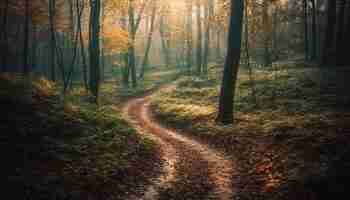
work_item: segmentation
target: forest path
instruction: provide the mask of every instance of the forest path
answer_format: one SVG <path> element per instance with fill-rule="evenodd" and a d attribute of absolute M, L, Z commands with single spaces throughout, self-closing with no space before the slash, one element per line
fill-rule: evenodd
<path fill-rule="evenodd" d="M 225 200 L 232 199 L 234 193 L 233 188 L 232 177 L 234 173 L 234 164 L 230 159 L 226 158 L 223 154 L 212 149 L 206 145 L 183 135 L 173 130 L 164 127 L 152 117 L 150 109 L 149 99 L 150 95 L 129 101 L 124 108 L 123 113 L 126 118 L 140 133 L 146 135 L 158 143 L 161 150 L 164 161 L 163 168 L 163 172 L 157 179 L 153 180 L 151 185 L 147 187 L 143 197 L 141 199 L 147 200 L 160 199 L 216 199 Z M 170 87 L 161 89 L 169 93 Z"/>

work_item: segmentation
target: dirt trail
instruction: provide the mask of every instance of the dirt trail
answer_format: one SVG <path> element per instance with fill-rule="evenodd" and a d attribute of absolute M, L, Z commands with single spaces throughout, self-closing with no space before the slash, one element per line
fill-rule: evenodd
<path fill-rule="evenodd" d="M 188 182 L 190 188 L 193 185 L 203 185 L 200 187 L 193 187 L 193 190 L 202 190 L 207 187 L 207 190 L 213 190 L 205 197 L 199 197 L 202 199 L 216 199 L 225 200 L 232 199 L 234 194 L 232 180 L 234 163 L 222 154 L 208 147 L 208 146 L 162 126 L 157 122 L 153 118 L 150 111 L 149 101 L 147 97 L 130 101 L 124 108 L 124 113 L 127 118 L 136 129 L 143 134 L 146 134 L 158 143 L 163 153 L 164 164 L 163 169 L 163 173 L 158 179 L 154 180 L 152 185 L 147 188 L 145 194 L 141 199 L 147 200 L 162 199 L 162 191 L 166 188 L 176 187 L 174 183 L 178 180 L 183 180 L 185 175 L 185 179 L 201 179 L 199 180 L 187 180 L 184 182 Z M 188 171 L 186 175 L 176 166 L 181 164 L 181 160 L 185 160 L 192 162 L 184 169 Z M 202 193 L 205 191 L 191 191 L 191 193 Z M 199 173 L 199 169 L 204 171 Z M 181 199 L 187 199 L 185 196 Z M 182 195 L 178 193 L 179 197 Z M 193 198 L 192 196 L 187 198 Z M 195 198 L 199 198 L 197 195 Z"/>

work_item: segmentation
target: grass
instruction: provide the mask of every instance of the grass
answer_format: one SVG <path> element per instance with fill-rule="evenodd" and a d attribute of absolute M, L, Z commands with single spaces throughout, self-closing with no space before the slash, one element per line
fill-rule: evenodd
<path fill-rule="evenodd" d="M 88 104 L 76 104 L 69 102 L 62 104 L 54 84 L 44 79 L 34 80 L 32 84 L 27 84 L 11 75 L 7 75 L 0 78 L 1 92 L 0 96 L 2 116 L 0 120 L 0 154 L 3 161 L 0 170 L 1 183 L 7 185 L 5 195 L 10 195 L 12 199 L 124 199 L 130 194 L 138 194 L 151 177 L 158 173 L 160 160 L 156 144 L 152 141 L 137 134 L 121 116 L 113 109 L 113 105 L 108 105 L 98 108 Z"/>
<path fill-rule="evenodd" d="M 326 86 L 322 85 L 325 81 L 332 80 L 327 72 L 315 67 L 305 66 L 283 66 L 277 69 L 254 69 L 255 98 L 252 94 L 252 85 L 247 70 L 243 69 L 240 71 L 236 96 L 235 109 L 235 124 L 231 126 L 223 126 L 215 122 L 222 70 L 221 66 L 211 66 L 208 80 L 190 77 L 184 77 L 177 81 L 177 86 L 175 90 L 169 93 L 159 93 L 152 99 L 152 106 L 155 116 L 169 126 L 179 129 L 188 134 L 228 153 L 236 158 L 239 164 L 238 169 L 242 177 L 239 190 L 239 196 L 243 199 L 293 199 L 308 195 L 325 196 L 340 190 L 335 185 L 330 184 L 328 194 L 322 191 L 321 187 L 330 183 L 338 176 L 348 177 L 349 173 L 345 169 L 349 162 L 336 162 L 333 160 L 344 160 L 349 154 L 349 147 L 350 139 L 346 134 L 350 129 L 349 125 L 350 119 L 347 103 L 349 98 L 345 95 L 340 95 L 334 82 Z M 341 87 L 347 83 L 334 79 Z M 324 179 L 315 181 L 315 177 L 325 177 Z M 338 171 L 335 176 L 333 171 Z"/>
<path fill-rule="evenodd" d="M 101 83 L 100 90 L 100 106 L 121 104 L 130 98 L 144 95 L 146 93 L 156 89 L 160 86 L 169 83 L 173 81 L 179 76 L 180 72 L 175 68 L 170 67 L 165 69 L 161 69 L 157 67 L 149 69 L 145 74 L 145 78 L 138 80 L 138 85 L 136 88 L 132 88 L 131 85 L 128 87 L 123 86 L 120 78 L 112 78 L 105 81 Z M 66 97 L 67 101 L 76 104 L 88 106 L 89 104 L 89 100 L 88 95 L 84 87 L 78 82 L 73 88 Z"/>

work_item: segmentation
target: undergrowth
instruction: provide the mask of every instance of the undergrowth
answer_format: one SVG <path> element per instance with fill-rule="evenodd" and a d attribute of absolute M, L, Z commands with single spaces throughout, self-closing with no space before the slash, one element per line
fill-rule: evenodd
<path fill-rule="evenodd" d="M 151 141 L 138 135 L 111 107 L 107 108 L 96 109 L 91 106 L 84 106 L 71 103 L 62 104 L 54 84 L 44 79 L 38 79 L 29 84 L 11 75 L 7 75 L 0 78 L 0 105 L 2 113 L 0 120 L 0 153 L 3 161 L 1 165 L 0 174 L 2 185 L 6 185 L 6 191 L 2 194 L 13 199 L 124 199 L 131 194 L 137 195 L 150 178 L 157 172 L 159 160 L 156 145 Z"/>
<path fill-rule="evenodd" d="M 345 170 L 349 164 L 348 157 L 350 153 L 349 145 L 350 139 L 348 135 L 350 118 L 348 107 L 348 97 L 339 94 L 334 89 L 325 87 L 322 79 L 330 80 L 319 68 L 307 66 L 308 67 L 287 66 L 276 69 L 255 69 L 253 74 L 254 80 L 250 79 L 248 71 L 244 69 L 240 70 L 235 105 L 235 123 L 231 126 L 224 126 L 215 122 L 218 102 L 222 69 L 220 66 L 211 66 L 209 72 L 208 79 L 185 77 L 177 81 L 177 86 L 172 92 L 164 93 L 158 93 L 152 100 L 152 106 L 155 117 L 170 126 L 178 129 L 217 148 L 224 150 L 236 158 L 241 178 L 235 178 L 240 180 L 238 196 L 242 199 L 320 199 L 329 197 L 330 195 L 346 193 L 343 186 L 349 185 L 345 177 L 349 177 L 349 173 Z M 339 184 L 335 183 L 338 178 Z"/>

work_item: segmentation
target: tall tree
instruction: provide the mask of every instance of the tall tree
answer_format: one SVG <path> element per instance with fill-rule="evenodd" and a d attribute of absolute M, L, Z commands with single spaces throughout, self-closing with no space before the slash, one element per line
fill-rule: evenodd
<path fill-rule="evenodd" d="M 214 5 L 212 0 L 207 0 L 205 4 L 205 9 L 204 14 L 205 12 L 205 41 L 204 45 L 203 62 L 203 75 L 207 77 L 208 69 L 209 55 L 210 51 L 209 46 L 211 38 L 211 22 L 213 14 Z"/>
<path fill-rule="evenodd" d="M 10 0 L 6 0 L 2 3 L 4 3 L 2 23 L 2 28 L 1 41 L 3 45 L 2 49 L 1 58 L 2 71 L 6 71 L 7 69 L 7 65 L 8 47 L 8 25 L 7 27 L 8 19 L 9 1 Z"/>
<path fill-rule="evenodd" d="M 192 36 L 193 29 L 192 25 L 193 5 L 192 1 L 187 1 L 187 13 L 186 32 L 186 51 L 186 56 L 188 72 L 191 73 L 191 69 L 193 64 L 193 56 L 192 52 L 193 44 L 193 34 Z"/>
<path fill-rule="evenodd" d="M 335 64 L 335 54 L 334 50 L 335 36 L 336 14 L 336 1 L 334 0 L 328 0 L 327 15 L 327 20 L 326 35 L 324 47 L 322 57 L 322 64 L 324 65 Z"/>
<path fill-rule="evenodd" d="M 29 32 L 30 14 L 30 4 L 29 0 L 25 0 L 25 17 L 24 32 L 24 42 L 23 63 L 23 74 L 26 75 L 29 73 Z"/>
<path fill-rule="evenodd" d="M 200 0 L 196 0 L 196 4 L 197 10 L 196 14 L 197 18 L 197 55 L 196 53 L 197 61 L 197 74 L 198 76 L 201 75 L 202 69 L 202 34 L 202 27 L 201 10 L 201 2 Z"/>
<path fill-rule="evenodd" d="M 312 25 L 311 30 L 312 28 L 312 42 L 310 58 L 311 60 L 315 60 L 316 59 L 317 51 L 317 27 L 316 20 L 317 16 L 316 0 L 311 0 L 312 8 Z"/>
<path fill-rule="evenodd" d="M 336 41 L 336 49 L 337 47 L 336 53 L 337 55 L 336 64 L 340 66 L 340 65 L 344 65 L 346 63 L 343 55 L 344 55 L 345 52 L 347 47 L 344 46 L 345 38 L 346 37 L 345 34 L 346 27 L 345 20 L 345 13 L 346 1 L 344 0 L 338 0 L 338 5 L 339 9 L 337 19 Z"/>
<path fill-rule="evenodd" d="M 303 4 L 304 18 L 303 16 L 304 24 L 304 42 L 305 60 L 309 60 L 309 38 L 308 21 L 308 0 L 303 0 Z"/>
<path fill-rule="evenodd" d="M 136 38 L 136 34 L 138 30 L 146 4 L 147 4 L 148 0 L 142 1 L 137 18 L 135 15 L 135 10 L 136 4 L 135 0 L 129 0 L 128 13 L 129 21 L 129 30 L 130 42 L 128 50 L 127 61 L 128 67 L 125 71 L 124 76 L 124 84 L 128 85 L 129 77 L 127 76 L 131 75 L 132 83 L 132 87 L 135 88 L 137 87 L 136 63 L 135 42 Z"/>
<path fill-rule="evenodd" d="M 234 119 L 234 112 L 233 108 L 237 79 L 238 72 L 240 59 L 241 50 L 242 32 L 242 27 L 244 4 L 244 0 L 231 0 L 231 9 L 228 42 L 228 47 L 225 62 L 223 78 L 221 86 L 220 98 L 219 103 L 219 110 L 217 118 L 217 121 L 226 124 L 232 124 Z"/>
<path fill-rule="evenodd" d="M 90 21 L 90 36 L 89 47 L 90 69 L 90 88 L 91 92 L 94 97 L 94 103 L 98 103 L 99 92 L 100 72 L 100 21 L 101 1 L 99 0 L 91 0 L 90 3 L 90 10 L 91 14 Z"/>
<path fill-rule="evenodd" d="M 145 70 L 148 64 L 149 57 L 149 53 L 151 48 L 152 40 L 154 32 L 155 21 L 157 8 L 157 0 L 153 0 L 153 4 L 151 16 L 150 29 L 148 33 L 146 46 L 145 53 L 142 63 L 140 75 L 140 78 L 143 78 L 144 76 Z M 148 23 L 147 26 L 148 28 Z"/>
<path fill-rule="evenodd" d="M 263 36 L 264 56 L 264 65 L 266 66 L 270 65 L 271 60 L 270 55 L 270 46 L 269 48 L 270 43 L 270 39 L 269 22 L 269 4 L 270 0 L 263 0 L 262 7 L 263 11 L 263 15 L 262 19 L 264 34 L 263 32 L 264 38 Z"/>
<path fill-rule="evenodd" d="M 50 64 L 50 73 L 51 77 L 50 77 L 52 81 L 56 81 L 56 45 L 55 22 L 56 4 L 56 0 L 49 0 L 49 20 L 50 38 L 50 56 L 49 60 Z"/>
<path fill-rule="evenodd" d="M 161 39 L 161 43 L 163 52 L 164 59 L 166 66 L 170 66 L 170 60 L 169 43 L 169 30 L 167 30 L 168 25 L 166 21 L 165 13 L 168 11 L 166 6 L 164 6 L 161 12 L 159 22 L 159 31 Z"/>

